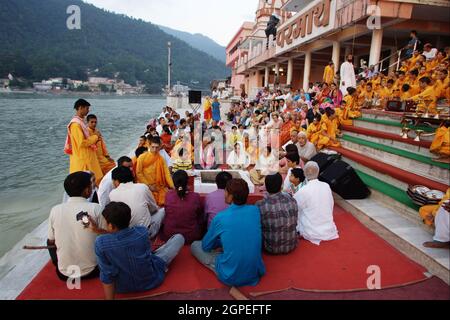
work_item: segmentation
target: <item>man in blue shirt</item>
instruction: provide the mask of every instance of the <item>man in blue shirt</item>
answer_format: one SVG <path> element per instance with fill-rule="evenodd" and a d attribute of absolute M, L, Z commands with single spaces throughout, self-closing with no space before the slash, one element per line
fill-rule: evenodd
<path fill-rule="evenodd" d="M 260 211 L 255 205 L 245 205 L 248 197 L 249 191 L 247 183 L 242 179 L 232 179 L 227 184 L 225 191 L 225 199 L 226 203 L 231 205 L 226 210 L 219 212 L 212 221 L 209 229 L 202 241 L 194 242 L 191 246 L 191 252 L 200 262 L 216 273 L 220 281 L 229 286 L 237 286 L 256 285 L 265 273 L 265 267 L 262 258 L 262 237 Z"/>
<path fill-rule="evenodd" d="M 121 293 L 146 291 L 157 287 L 163 282 L 168 266 L 184 245 L 184 240 L 183 236 L 179 234 L 175 235 L 164 245 L 152 254 L 149 238 L 149 233 L 146 227 L 138 226 L 129 229 L 129 225 L 131 218 L 131 210 L 129 206 L 124 203 L 118 202 L 112 202 L 106 206 L 102 213 L 107 223 L 107 230 L 109 234 L 99 236 L 96 240 L 95 247 L 95 251 L 100 269 L 100 278 L 103 284 L 106 300 L 113 300 L 116 292 Z"/>

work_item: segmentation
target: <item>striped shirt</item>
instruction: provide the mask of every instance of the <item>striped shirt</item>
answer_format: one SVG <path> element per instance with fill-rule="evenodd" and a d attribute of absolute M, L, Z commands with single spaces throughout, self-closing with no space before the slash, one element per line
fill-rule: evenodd
<path fill-rule="evenodd" d="M 260 210 L 264 249 L 269 253 L 274 254 L 285 254 L 290 252 L 296 248 L 298 243 L 298 236 L 296 230 L 298 219 L 298 207 L 295 199 L 291 196 L 283 192 L 266 196 L 264 200 L 260 200 L 256 204 Z"/>

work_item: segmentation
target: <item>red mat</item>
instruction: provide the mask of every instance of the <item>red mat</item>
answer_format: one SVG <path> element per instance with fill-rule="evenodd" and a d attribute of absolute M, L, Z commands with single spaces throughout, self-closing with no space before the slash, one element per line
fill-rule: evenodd
<path fill-rule="evenodd" d="M 367 268 L 372 265 L 378 265 L 381 270 L 381 284 L 382 288 L 396 287 L 418 282 L 426 279 L 424 273 L 425 269 L 409 259 L 362 225 L 357 219 L 337 206 L 335 212 L 335 219 L 340 235 L 340 239 L 329 242 L 322 242 L 321 246 L 316 246 L 306 241 L 302 240 L 297 250 L 286 256 L 263 256 L 267 272 L 256 287 L 243 287 L 239 289 L 246 295 L 258 295 L 270 292 L 280 291 L 292 288 L 315 291 L 348 291 L 367 290 Z M 148 292 L 136 294 L 120 295 L 116 298 L 127 299 L 149 297 L 170 292 L 175 293 L 187 293 L 199 290 L 224 288 L 211 271 L 201 265 L 191 256 L 189 247 L 185 247 L 171 265 L 165 281 L 160 287 Z M 99 280 L 81 281 L 81 290 L 68 290 L 65 283 L 59 280 L 55 274 L 54 266 L 50 263 L 41 271 L 24 291 L 19 295 L 18 299 L 103 299 L 103 291 Z"/>

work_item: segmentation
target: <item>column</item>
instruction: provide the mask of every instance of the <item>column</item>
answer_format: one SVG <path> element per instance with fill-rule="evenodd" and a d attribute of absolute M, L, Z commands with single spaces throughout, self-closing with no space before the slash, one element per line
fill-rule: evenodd
<path fill-rule="evenodd" d="M 305 58 L 304 71 L 303 84 L 303 88 L 306 92 L 307 91 L 309 87 L 309 83 L 311 67 L 311 53 L 312 52 L 308 51 L 306 52 L 305 53 Z"/>
<path fill-rule="evenodd" d="M 372 33 L 371 49 L 370 51 L 369 66 L 371 65 L 375 65 L 379 62 L 381 54 L 382 42 L 383 33 L 383 29 L 374 29 Z"/>
<path fill-rule="evenodd" d="M 340 43 L 337 41 L 333 41 L 332 57 L 332 61 L 333 61 L 335 66 L 335 70 L 339 70 L 340 66 Z"/>
<path fill-rule="evenodd" d="M 265 69 L 264 87 L 268 87 L 269 86 L 269 82 L 270 70 L 268 66 L 266 66 Z"/>
<path fill-rule="evenodd" d="M 293 74 L 294 64 L 294 59 L 292 58 L 291 57 L 288 61 L 287 78 L 287 85 L 292 85 Z"/>
<path fill-rule="evenodd" d="M 249 59 L 250 61 L 253 57 L 253 39 L 250 39 L 249 42 L 249 46 L 248 53 Z"/>
<path fill-rule="evenodd" d="M 396 70 L 397 64 L 396 64 L 398 59 L 397 48 L 395 47 L 391 47 L 390 52 L 389 68 L 389 72 L 395 72 Z"/>
<path fill-rule="evenodd" d="M 275 80 L 274 82 L 275 86 L 279 85 L 280 81 L 279 71 L 280 67 L 280 65 L 277 61 L 275 68 Z"/>

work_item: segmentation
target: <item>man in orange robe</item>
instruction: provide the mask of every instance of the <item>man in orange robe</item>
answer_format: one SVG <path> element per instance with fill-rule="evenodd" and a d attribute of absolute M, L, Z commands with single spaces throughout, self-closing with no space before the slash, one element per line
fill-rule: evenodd
<path fill-rule="evenodd" d="M 173 189 L 174 185 L 168 168 L 163 158 L 159 153 L 159 149 L 161 145 L 161 141 L 159 137 L 152 137 L 150 140 L 150 152 L 147 152 L 139 156 L 137 160 L 137 165 L 136 172 L 138 183 L 146 184 L 152 192 L 158 206 L 162 207 L 165 203 L 165 197 L 168 189 Z"/>
<path fill-rule="evenodd" d="M 96 144 L 97 148 L 96 154 L 101 168 L 104 175 L 116 167 L 114 160 L 110 156 L 105 143 L 101 134 L 97 129 L 97 125 L 98 121 L 96 115 L 90 114 L 92 115 L 88 115 L 87 119 L 89 130 L 91 136 L 95 135 L 99 137 L 99 138 Z"/>
<path fill-rule="evenodd" d="M 99 185 L 103 177 L 103 173 L 97 158 L 97 148 L 96 144 L 99 140 L 99 136 L 90 134 L 84 119 L 89 114 L 90 103 L 83 99 L 79 99 L 75 104 L 74 109 L 76 110 L 76 114 L 67 126 L 68 132 L 64 149 L 64 152 L 70 156 L 70 165 L 69 174 L 81 171 L 90 171 L 94 173 L 96 180 L 96 185 Z"/>

